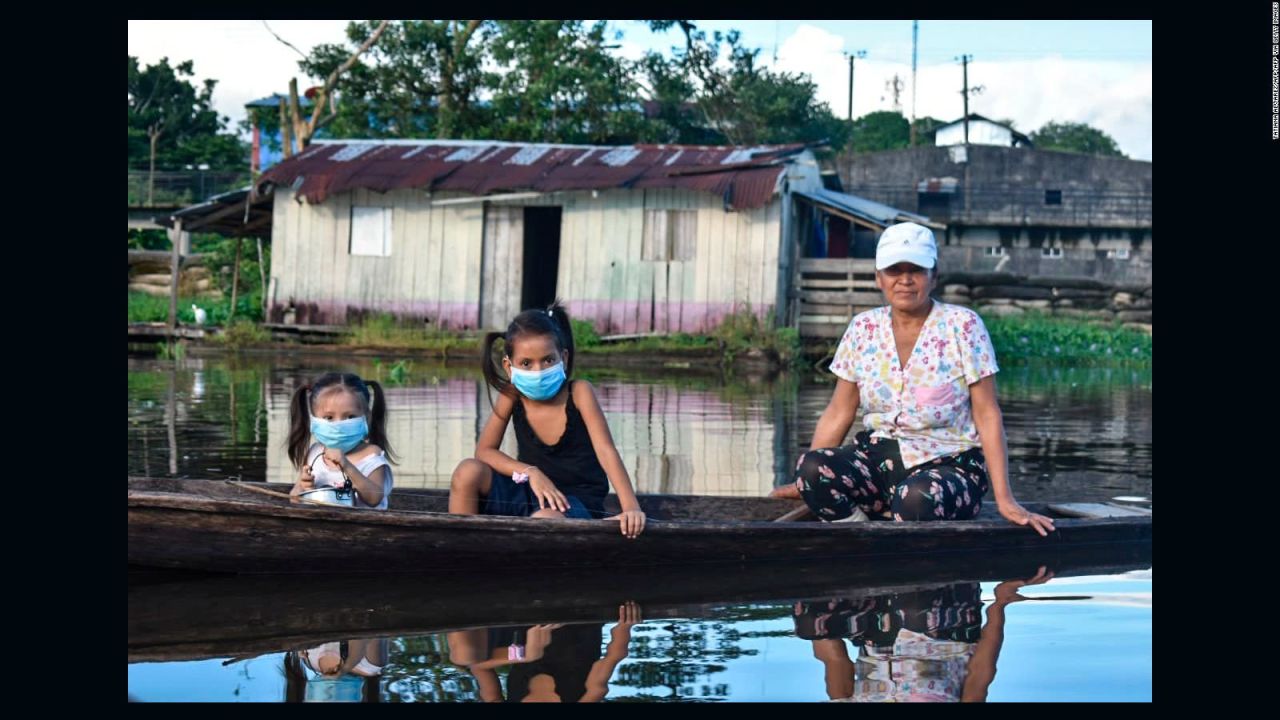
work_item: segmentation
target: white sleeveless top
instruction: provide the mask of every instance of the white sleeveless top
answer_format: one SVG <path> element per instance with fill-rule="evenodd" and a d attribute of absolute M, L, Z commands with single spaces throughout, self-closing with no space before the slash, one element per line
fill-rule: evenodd
<path fill-rule="evenodd" d="M 383 496 L 381 502 L 375 506 L 365 503 L 357 492 L 355 502 L 357 507 L 387 509 L 393 483 L 392 469 L 382 450 L 353 462 L 356 468 L 367 477 L 377 468 L 385 466 Z M 307 453 L 307 464 L 311 469 L 317 488 L 324 487 L 343 488 L 345 480 L 340 469 L 331 468 L 320 459 L 325 447 L 318 443 L 313 443 Z"/>

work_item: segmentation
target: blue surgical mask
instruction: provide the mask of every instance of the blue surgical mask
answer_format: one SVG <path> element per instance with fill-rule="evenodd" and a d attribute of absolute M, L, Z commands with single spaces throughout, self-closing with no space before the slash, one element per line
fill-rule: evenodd
<path fill-rule="evenodd" d="M 355 447 L 369 435 L 367 419 L 363 416 L 340 421 L 331 421 L 319 418 L 312 415 L 310 429 L 315 440 L 327 448 L 336 448 L 344 452 L 348 452 Z"/>
<path fill-rule="evenodd" d="M 511 367 L 511 379 L 516 388 L 523 394 L 531 399 L 541 401 L 554 397 L 560 389 L 566 378 L 563 361 L 553 366 L 540 371 L 529 371 Z"/>

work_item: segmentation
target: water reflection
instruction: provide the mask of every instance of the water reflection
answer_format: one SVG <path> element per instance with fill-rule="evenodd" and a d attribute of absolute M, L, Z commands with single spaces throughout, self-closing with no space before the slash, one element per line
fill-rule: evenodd
<path fill-rule="evenodd" d="M 988 608 L 986 626 L 982 625 L 981 587 L 975 582 L 862 598 L 842 598 L 795 604 L 796 636 L 812 641 L 814 657 L 822 663 L 824 682 L 828 698 L 834 701 L 867 702 L 985 702 L 1004 638 L 1004 608 L 1011 603 L 1029 599 L 1017 593 L 1021 587 L 1046 583 L 1054 576 L 1043 567 L 1030 579 L 1005 581 L 995 586 L 994 600 Z M 856 661 L 849 657 L 849 643 L 858 649 Z"/>
<path fill-rule="evenodd" d="M 608 682 L 620 662 L 628 656 L 632 628 L 641 620 L 641 608 L 633 601 L 619 606 L 617 623 L 612 627 L 602 656 L 600 643 L 604 623 L 570 624 L 556 623 L 466 630 L 447 633 L 450 662 L 467 670 L 475 680 L 479 699 L 490 702 L 598 702 L 608 694 Z M 508 668 L 505 696 L 497 668 Z"/>
<path fill-rule="evenodd" d="M 381 698 L 380 680 L 383 668 L 387 664 L 389 641 L 388 637 L 323 643 L 315 648 L 285 653 L 284 672 L 286 679 L 285 702 L 378 702 Z"/>
<path fill-rule="evenodd" d="M 316 622 L 305 637 L 286 633 L 270 640 L 273 620 L 253 621 L 252 608 L 261 608 L 265 598 L 245 595 L 226 612 L 251 619 L 240 631 L 256 639 L 229 660 L 194 660 L 213 651 L 203 632 L 172 626 L 167 661 L 134 661 L 136 620 L 131 587 L 129 693 L 138 699 L 215 700 L 251 699 L 296 702 L 511 702 L 829 700 L 866 702 L 1037 699 L 1150 699 L 1150 570 L 1125 571 L 1111 565 L 1118 574 L 1062 577 L 1045 567 L 1014 579 L 876 586 L 790 599 L 786 582 L 777 584 L 772 600 L 603 604 L 590 592 L 583 607 L 573 586 L 547 595 L 549 608 L 528 608 L 519 622 L 500 604 L 474 608 L 474 615 L 493 617 L 496 622 L 457 625 L 460 615 L 434 611 L 457 603 L 428 604 L 426 611 L 404 604 L 387 611 L 400 631 L 325 633 Z M 1009 614 L 1010 605 L 1040 599 L 1031 610 Z M 1067 576 L 1089 567 L 1061 562 L 1056 564 Z M 1146 595 L 1145 604 L 1122 600 Z M 375 601 L 371 615 L 385 612 Z"/>
<path fill-rule="evenodd" d="M 614 438 L 638 492 L 749 496 L 790 481 L 795 459 L 806 448 L 833 387 L 819 374 L 794 374 L 766 382 L 693 374 L 631 375 L 587 368 L 578 373 L 595 383 Z M 292 481 L 284 444 L 288 423 L 288 400 L 294 388 L 321 370 L 346 370 L 377 378 L 378 366 L 362 358 L 298 355 L 284 356 L 188 356 L 176 362 L 132 356 L 129 361 L 129 473 L 135 475 L 193 477 L 240 477 L 247 480 Z M 1019 497 L 1028 500 L 1104 501 L 1116 496 L 1151 496 L 1151 372 L 1125 369 L 1012 367 L 1001 371 L 999 389 L 1009 440 L 1011 469 Z M 391 444 L 404 453 L 395 478 L 399 487 L 446 488 L 455 465 L 473 452 L 475 439 L 490 411 L 487 394 L 471 363 L 447 366 L 416 364 L 403 384 L 387 384 Z M 514 439 L 510 431 L 503 449 L 514 453 Z"/>

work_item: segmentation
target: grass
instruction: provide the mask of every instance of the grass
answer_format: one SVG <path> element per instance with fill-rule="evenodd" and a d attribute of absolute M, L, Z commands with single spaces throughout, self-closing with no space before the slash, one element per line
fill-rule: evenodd
<path fill-rule="evenodd" d="M 415 350 L 428 350 L 438 352 L 447 358 L 451 352 L 460 353 L 472 352 L 478 354 L 480 343 L 477 337 L 436 329 L 428 330 L 416 325 L 405 325 L 389 314 L 380 314 L 368 318 L 351 328 L 344 340 L 344 344 L 361 347 Z"/>
<path fill-rule="evenodd" d="M 207 296 L 184 296 L 180 295 L 178 299 L 177 316 L 180 323 L 195 324 L 194 313 L 190 305 L 196 304 L 207 312 L 206 325 L 226 325 L 230 314 L 230 296 L 224 295 L 221 299 Z M 155 296 L 135 291 L 128 291 L 128 322 L 166 322 L 168 318 L 170 299 L 166 297 Z M 260 292 L 237 295 L 237 320 L 262 321 Z"/>
<path fill-rule="evenodd" d="M 598 335 L 588 322 L 573 320 L 575 345 L 591 354 L 666 353 L 675 355 L 692 354 L 703 356 L 710 352 L 719 353 L 724 364 L 731 364 L 737 356 L 755 350 L 774 356 L 784 366 L 790 365 L 801 356 L 801 346 L 798 331 L 792 328 L 774 328 L 771 322 L 762 322 L 748 307 L 744 306 L 736 312 L 725 317 L 720 325 L 707 335 L 679 333 L 606 344 L 601 343 Z"/>
<path fill-rule="evenodd" d="M 1144 332 L 1114 324 L 1053 317 L 1040 314 L 1029 313 L 1021 316 L 983 318 L 1000 361 L 1016 361 L 1051 360 L 1073 365 L 1149 365 L 1152 358 L 1152 336 Z"/>
<path fill-rule="evenodd" d="M 210 337 L 211 342 L 230 348 L 248 347 L 270 343 L 272 339 L 270 332 L 257 323 L 246 319 L 238 318 L 224 326 L 222 333 Z"/>

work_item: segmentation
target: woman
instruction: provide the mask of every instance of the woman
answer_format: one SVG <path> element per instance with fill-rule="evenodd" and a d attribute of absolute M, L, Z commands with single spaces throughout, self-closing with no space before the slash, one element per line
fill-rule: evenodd
<path fill-rule="evenodd" d="M 937 246 L 931 230 L 912 222 L 889 226 L 880 237 L 876 252 L 876 282 L 889 304 L 854 316 L 829 367 L 838 379 L 834 394 L 818 423 L 810 451 L 799 460 L 795 485 L 777 489 L 774 496 L 801 497 L 822 521 L 866 520 L 867 515 L 890 516 L 895 520 L 970 519 L 977 515 L 984 495 L 990 486 L 1000 514 L 1012 523 L 1029 526 L 1043 536 L 1055 529 L 1050 519 L 1027 510 L 1016 501 L 1008 480 L 1006 440 L 993 377 L 998 370 L 991 342 L 980 317 L 968 308 L 938 302 L 929 297 L 937 282 Z M 861 406 L 866 430 L 856 434 L 854 444 L 841 446 Z"/>

